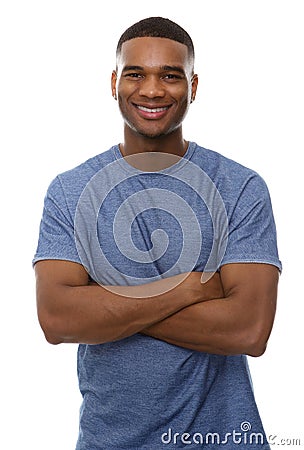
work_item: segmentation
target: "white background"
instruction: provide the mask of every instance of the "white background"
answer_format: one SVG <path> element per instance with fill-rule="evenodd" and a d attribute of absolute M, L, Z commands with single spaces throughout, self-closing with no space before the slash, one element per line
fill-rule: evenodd
<path fill-rule="evenodd" d="M 280 255 L 284 268 L 280 283 L 277 317 L 267 352 L 260 358 L 250 360 L 256 396 L 267 433 L 282 439 L 302 439 L 302 446 L 290 445 L 286 448 L 304 448 L 303 417 L 303 339 L 302 235 L 303 205 L 302 171 L 304 83 L 303 54 L 304 35 L 302 1 L 290 0 L 206 0 L 186 2 L 139 2 L 82 0 L 22 1 L 7 0 L 1 2 L 0 14 L 1 202 L 1 251 L 2 255 L 1 324 L 1 446 L 4 450 L 27 448 L 33 450 L 73 450 L 77 436 L 80 399 L 76 375 L 76 345 L 51 346 L 45 342 L 36 319 L 34 275 L 31 262 L 36 246 L 44 195 L 48 185 L 54 176 L 105 150 L 122 139 L 122 121 L 110 91 L 110 74 L 115 65 L 115 46 L 122 32 L 137 20 L 153 15 L 161 15 L 176 21 L 191 33 L 196 47 L 196 70 L 200 77 L 198 94 L 184 125 L 184 137 L 217 151 L 258 171 L 266 180 L 271 193 L 277 226 Z"/>

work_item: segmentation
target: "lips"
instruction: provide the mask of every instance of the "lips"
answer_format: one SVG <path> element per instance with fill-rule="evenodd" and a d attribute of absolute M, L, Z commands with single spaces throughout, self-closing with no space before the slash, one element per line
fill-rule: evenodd
<path fill-rule="evenodd" d="M 170 106 L 164 107 L 160 107 L 150 108 L 138 105 L 136 105 L 137 108 L 142 111 L 150 113 L 155 113 L 165 111 L 170 108 L 168 107 Z"/>
<path fill-rule="evenodd" d="M 152 105 L 148 106 L 135 104 L 134 105 L 141 116 L 147 119 L 159 119 L 166 115 L 167 111 L 170 109 L 171 105 L 161 106 L 156 106 Z"/>

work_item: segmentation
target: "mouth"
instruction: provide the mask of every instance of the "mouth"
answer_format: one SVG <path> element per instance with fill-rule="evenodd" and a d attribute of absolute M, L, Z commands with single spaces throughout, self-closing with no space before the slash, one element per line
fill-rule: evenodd
<path fill-rule="evenodd" d="M 171 105 L 164 106 L 158 107 L 151 107 L 135 104 L 134 105 L 141 116 L 147 119 L 159 119 L 165 116 L 167 112 L 171 107 Z"/>

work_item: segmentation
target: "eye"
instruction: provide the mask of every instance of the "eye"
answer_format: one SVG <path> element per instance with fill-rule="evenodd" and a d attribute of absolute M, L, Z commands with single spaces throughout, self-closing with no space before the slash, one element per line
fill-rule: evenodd
<path fill-rule="evenodd" d="M 135 73 L 128 73 L 123 76 L 126 78 L 131 78 L 135 79 L 142 78 L 142 75 L 139 73 L 133 72 Z"/>
<path fill-rule="evenodd" d="M 183 78 L 182 76 L 177 74 L 170 73 L 165 75 L 164 75 L 163 79 L 167 80 L 168 81 L 177 81 L 182 79 Z"/>

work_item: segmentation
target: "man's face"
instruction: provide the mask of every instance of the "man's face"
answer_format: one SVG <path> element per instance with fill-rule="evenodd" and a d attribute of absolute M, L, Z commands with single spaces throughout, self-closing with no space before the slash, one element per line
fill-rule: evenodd
<path fill-rule="evenodd" d="M 131 39 L 124 43 L 117 61 L 117 70 L 112 75 L 112 93 L 117 95 L 120 110 L 125 122 L 125 126 L 139 135 L 153 138 L 169 134 L 180 127 L 189 107 L 190 102 L 195 96 L 197 85 L 197 76 L 193 74 L 193 62 L 189 56 L 187 47 L 183 44 L 169 39 L 149 37 Z"/>

